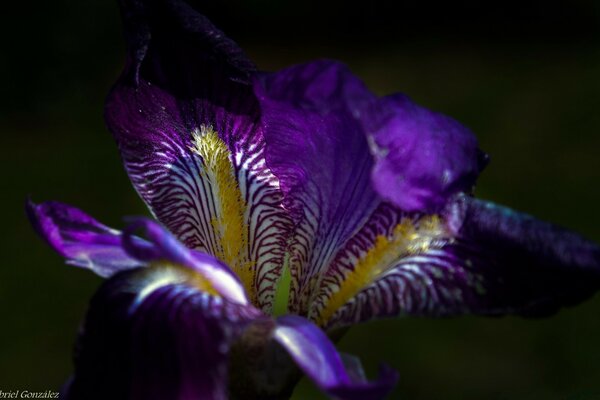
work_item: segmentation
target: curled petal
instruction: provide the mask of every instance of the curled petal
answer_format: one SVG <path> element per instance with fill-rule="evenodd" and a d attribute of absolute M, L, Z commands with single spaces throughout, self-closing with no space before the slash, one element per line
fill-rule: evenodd
<path fill-rule="evenodd" d="M 200 274 L 203 278 L 208 280 L 213 288 L 222 296 L 231 301 L 247 305 L 248 300 L 243 287 L 239 279 L 228 266 L 213 256 L 187 248 L 180 242 L 167 230 L 159 224 L 147 218 L 134 218 L 131 225 L 126 229 L 122 237 L 123 247 L 129 254 L 148 263 L 166 261 L 188 268 Z M 140 242 L 132 233 L 142 229 L 143 236 L 147 238 L 149 242 Z"/>
<path fill-rule="evenodd" d="M 100 223 L 79 209 L 58 202 L 48 202 L 37 205 L 28 200 L 26 210 L 35 229 L 49 244 L 71 264 L 89 269 L 103 277 L 109 277 L 118 272 L 132 268 L 146 266 L 152 263 L 171 263 L 188 268 L 210 282 L 212 287 L 222 296 L 237 303 L 246 304 L 248 300 L 243 287 L 238 278 L 224 263 L 209 255 L 188 249 L 176 239 L 173 235 L 160 225 L 146 218 L 136 218 L 124 233 L 110 228 Z M 136 230 L 142 230 L 146 240 L 134 235 Z"/>
<path fill-rule="evenodd" d="M 531 317 L 545 316 L 556 312 L 560 307 L 574 305 L 586 299 L 600 288 L 600 246 L 575 233 L 516 211 L 463 195 L 450 203 L 445 213 L 446 223 L 453 236 L 446 243 L 412 256 L 403 258 L 377 280 L 365 287 L 335 313 L 327 325 L 330 329 L 376 318 L 408 315 L 429 316 L 446 316 L 466 314 L 496 315 L 515 314 Z"/>
<path fill-rule="evenodd" d="M 192 260 L 191 252 L 182 244 L 169 232 L 157 223 L 147 218 L 134 218 L 129 220 L 131 223 L 124 232 L 122 240 L 123 246 L 128 252 L 140 260 L 149 261 L 154 261 L 162 259 L 167 259 L 173 262 L 181 264 L 190 264 Z M 138 230 L 142 230 L 144 235 L 152 245 L 150 246 L 144 243 L 138 243 L 132 233 Z"/>
<path fill-rule="evenodd" d="M 105 226 L 77 208 L 57 202 L 45 202 L 38 205 L 29 200 L 26 205 L 26 211 L 33 226 L 39 235 L 57 252 L 67 259 L 67 263 L 91 270 L 102 277 L 109 277 L 118 272 L 146 264 L 128 253 L 121 247 L 121 232 Z M 129 239 L 139 246 L 146 246 L 150 244 L 134 236 Z"/>
<path fill-rule="evenodd" d="M 125 272 L 117 275 L 106 282 L 93 299 L 80 336 L 75 360 L 76 368 L 73 378 L 65 395 L 65 399 L 175 399 L 179 400 L 196 399 L 227 399 L 227 356 L 229 347 L 249 321 L 262 317 L 262 313 L 253 307 L 234 303 L 198 290 L 187 282 L 174 281 L 152 289 L 140 299 L 140 294 L 146 292 L 154 279 L 148 279 L 149 268 Z"/>
<path fill-rule="evenodd" d="M 439 211 L 453 195 L 462 192 L 470 192 L 479 174 L 487 163 L 487 156 L 479 150 L 476 138 L 470 131 L 452 118 L 431 111 L 414 103 L 406 95 L 397 94 L 374 100 L 360 112 L 360 120 L 369 139 L 375 163 L 372 173 L 372 181 L 375 189 L 381 197 L 406 211 Z"/>
<path fill-rule="evenodd" d="M 289 315 L 277 318 L 277 327 L 273 334 L 273 339 L 283 346 L 301 370 L 322 390 L 328 394 L 337 398 L 350 400 L 369 399 L 381 399 L 390 392 L 399 377 L 396 372 L 385 366 L 381 368 L 380 375 L 377 381 L 367 382 L 361 379 L 354 381 L 360 377 L 355 366 L 348 374 L 341 357 L 337 352 L 334 346 L 321 329 L 307 320 L 297 316 Z"/>

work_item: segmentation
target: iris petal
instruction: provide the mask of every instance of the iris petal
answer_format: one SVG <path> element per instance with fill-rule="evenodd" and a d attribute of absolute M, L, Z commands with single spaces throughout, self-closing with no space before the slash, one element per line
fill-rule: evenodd
<path fill-rule="evenodd" d="M 307 320 L 297 316 L 289 315 L 277 318 L 277 327 L 273 335 L 274 339 L 284 347 L 301 370 L 322 390 L 335 398 L 351 400 L 356 399 L 380 399 L 389 393 L 396 383 L 398 376 L 396 372 L 386 367 L 382 367 L 377 381 L 367 382 L 361 379 L 357 381 L 352 379 L 361 377 L 356 372 L 356 366 L 352 370 L 352 376 L 348 373 L 340 356 L 331 342 L 321 329 Z"/>
<path fill-rule="evenodd" d="M 250 306 L 233 303 L 225 299 L 200 291 L 184 282 L 166 284 L 151 291 L 137 304 L 139 296 L 149 283 L 146 277 L 147 269 L 123 272 L 107 281 L 92 300 L 79 340 L 75 361 L 76 367 L 74 376 L 64 397 L 68 399 L 227 399 L 227 354 L 229 346 L 249 321 L 262 317 L 261 311 Z"/>
<path fill-rule="evenodd" d="M 324 273 L 310 309 L 309 316 L 323 326 L 327 326 L 330 319 L 338 309 L 344 305 L 364 289 L 388 274 L 402 258 L 424 255 L 427 251 L 440 248 L 453 238 L 450 231 L 446 229 L 438 216 L 403 212 L 391 205 L 382 203 L 371 215 L 362 228 L 357 232 L 338 250 L 329 267 Z M 384 306 L 374 302 L 373 308 L 377 309 Z"/>
<path fill-rule="evenodd" d="M 453 195 L 462 192 L 470 192 L 479 174 L 487 163 L 487 156 L 479 150 L 476 138 L 470 131 L 452 118 L 433 112 L 414 103 L 406 95 L 396 94 L 372 101 L 361 111 L 360 120 L 369 138 L 372 152 L 376 161 L 372 173 L 372 181 L 375 189 L 381 197 L 406 211 L 439 211 Z"/>
<path fill-rule="evenodd" d="M 221 261 L 210 255 L 193 250 L 187 248 L 168 231 L 157 223 L 146 218 L 136 218 L 123 234 L 123 247 L 131 254 L 148 263 L 167 262 L 189 269 L 208 281 L 213 288 L 222 296 L 231 301 L 247 305 L 248 300 L 242 284 L 239 279 L 228 266 Z M 133 232 L 141 230 L 151 244 L 151 246 L 136 241 Z"/>
<path fill-rule="evenodd" d="M 89 269 L 103 277 L 109 277 L 121 271 L 139 267 L 144 267 L 157 262 L 166 262 L 186 268 L 208 280 L 220 295 L 234 302 L 247 305 L 248 300 L 240 280 L 224 263 L 209 255 L 187 248 L 162 226 L 146 218 L 135 218 L 124 233 L 105 226 L 77 208 L 57 202 L 46 202 L 37 205 L 29 201 L 26 208 L 33 225 L 40 235 L 60 254 L 67 259 L 67 263 Z M 146 240 L 133 234 L 141 230 Z"/>
<path fill-rule="evenodd" d="M 283 259 L 288 220 L 280 206 L 281 198 L 278 181 L 266 167 L 264 160 L 264 138 L 258 122 L 260 111 L 251 86 L 247 82 L 254 68 L 237 46 L 190 6 L 180 1 L 135 2 L 124 1 L 122 7 L 128 42 L 128 62 L 121 77 L 113 88 L 106 102 L 105 115 L 108 126 L 117 140 L 127 172 L 138 192 L 155 216 L 187 246 L 223 259 L 240 275 L 254 303 L 268 310 L 271 306 Z"/>
<path fill-rule="evenodd" d="M 290 270 L 293 282 L 289 305 L 293 312 L 303 314 L 307 312 L 311 294 L 318 285 L 318 274 L 326 269 L 338 248 L 363 224 L 379 202 L 377 195 L 370 185 L 370 177 L 373 161 L 368 149 L 367 139 L 358 122 L 354 119 L 348 100 L 370 95 L 366 89 L 341 63 L 323 61 L 288 68 L 275 74 L 263 76 L 256 89 L 262 106 L 265 129 L 267 164 L 279 179 L 285 195 L 284 205 L 293 217 L 296 227 L 290 262 Z"/>
<path fill-rule="evenodd" d="M 526 316 L 545 316 L 556 312 L 559 307 L 578 304 L 600 289 L 600 247 L 575 233 L 501 206 L 468 197 L 462 196 L 449 204 L 445 219 L 453 237 L 447 243 L 414 256 L 402 258 L 379 279 L 367 286 L 336 312 L 327 324 L 330 329 L 376 318 L 408 315 L 429 316 L 446 316 L 466 314 L 498 315 L 515 314 Z"/>
<path fill-rule="evenodd" d="M 338 253 L 351 242 L 353 237 L 377 218 L 377 210 L 386 200 L 395 205 L 400 213 L 439 210 L 452 195 L 470 189 L 484 164 L 485 158 L 478 148 L 476 139 L 467 129 L 451 119 L 418 106 L 400 94 L 377 99 L 343 64 L 332 61 L 318 61 L 288 68 L 279 72 L 260 76 L 255 87 L 263 112 L 262 120 L 265 126 L 267 164 L 278 178 L 285 196 L 284 205 L 290 211 L 296 225 L 290 264 L 293 281 L 290 309 L 297 313 L 311 316 L 311 307 L 318 303 L 324 276 L 331 274 Z"/>
<path fill-rule="evenodd" d="M 109 277 L 118 272 L 146 264 L 128 254 L 121 246 L 121 232 L 105 226 L 77 208 L 58 202 L 47 202 L 39 204 L 28 201 L 26 205 L 26 210 L 32 224 L 39 235 L 53 248 L 60 254 L 67 259 L 67 263 L 80 267 L 89 269 L 103 277 Z M 132 236 L 130 240 L 140 246 L 145 246 L 150 244 L 138 238 Z"/>

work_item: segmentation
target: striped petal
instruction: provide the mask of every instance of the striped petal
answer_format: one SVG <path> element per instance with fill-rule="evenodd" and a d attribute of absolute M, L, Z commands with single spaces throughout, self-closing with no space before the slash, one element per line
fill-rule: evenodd
<path fill-rule="evenodd" d="M 478 148 L 476 139 L 468 130 L 449 118 L 422 108 L 401 95 L 377 98 L 344 66 L 334 61 L 318 61 L 289 68 L 274 74 L 262 75 L 255 86 L 261 103 L 267 148 L 267 163 L 279 180 L 285 197 L 284 205 L 292 214 L 296 227 L 290 264 L 293 281 L 290 305 L 292 312 L 312 316 L 323 284 L 323 278 L 334 269 L 337 255 L 359 231 L 369 225 L 384 201 L 390 201 L 402 210 L 416 213 L 439 209 L 451 195 L 470 189 L 485 160 Z"/>
<path fill-rule="evenodd" d="M 259 109 L 250 84 L 246 84 L 255 69 L 237 46 L 205 18 L 183 1 L 164 1 L 152 2 L 123 1 L 122 10 L 128 42 L 128 61 L 121 77 L 113 88 L 106 102 L 105 115 L 108 126 L 115 136 L 127 171 L 135 187 L 154 215 L 189 247 L 216 256 L 232 267 L 241 278 L 253 302 L 266 310 L 270 308 L 283 260 L 287 219 L 280 207 L 281 197 L 278 181 L 265 165 L 263 133 L 258 123 Z"/>
<path fill-rule="evenodd" d="M 429 316 L 448 316 L 464 314 L 542 316 L 553 314 L 559 307 L 577 304 L 590 296 L 600 288 L 600 247 L 574 233 L 509 209 L 463 196 L 449 205 L 446 215 L 446 228 L 450 238 L 442 238 L 420 253 L 401 258 L 389 265 L 387 271 L 373 282 L 360 290 L 326 320 L 325 325 L 331 329 L 376 318 L 408 315 Z"/>
<path fill-rule="evenodd" d="M 146 264 L 127 253 L 121 245 L 121 232 L 105 226 L 84 212 L 74 207 L 58 202 L 45 202 L 38 205 L 29 200 L 26 204 L 26 211 L 35 230 L 51 247 L 66 259 L 68 264 L 88 269 L 103 277 L 109 277 L 118 272 Z M 140 239 L 132 236 L 130 240 L 139 246 L 150 245 Z"/>
<path fill-rule="evenodd" d="M 124 272 L 108 280 L 93 298 L 79 339 L 75 360 L 75 372 L 71 381 L 63 394 L 64 399 L 173 399 L 177 400 L 200 399 L 227 399 L 227 366 L 229 345 L 237 338 L 248 323 L 262 317 L 262 313 L 251 306 L 233 303 L 198 288 L 198 281 L 177 279 L 175 274 L 168 276 L 158 267 Z"/>
<path fill-rule="evenodd" d="M 358 123 L 354 118 L 348 101 L 372 96 L 358 79 L 354 78 L 346 68 L 336 62 L 322 61 L 289 68 L 272 75 L 264 75 L 256 90 L 261 103 L 266 139 L 269 145 L 267 149 L 267 163 L 279 180 L 285 196 L 284 206 L 292 214 L 296 228 L 290 260 L 290 269 L 293 281 L 290 297 L 290 310 L 306 316 L 313 292 L 318 286 L 319 274 L 326 269 L 338 250 L 364 223 L 380 201 L 370 184 L 370 174 L 374 164 L 368 149 L 367 139 Z"/>
<path fill-rule="evenodd" d="M 343 306 L 363 290 L 386 274 L 401 258 L 422 254 L 425 250 L 441 248 L 452 236 L 443 226 L 438 217 L 421 214 L 403 212 L 391 205 L 382 203 L 371 215 L 366 223 L 342 246 L 338 250 L 329 267 L 323 274 L 309 310 L 309 317 L 323 326 L 328 326 L 333 315 Z"/>

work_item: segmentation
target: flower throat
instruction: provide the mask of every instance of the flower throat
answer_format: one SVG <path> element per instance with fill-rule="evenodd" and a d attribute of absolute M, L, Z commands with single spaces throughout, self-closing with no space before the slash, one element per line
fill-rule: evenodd
<path fill-rule="evenodd" d="M 240 278 L 249 296 L 252 303 L 257 304 L 257 295 L 254 286 L 254 267 L 248 255 L 248 225 L 246 221 L 246 204 L 237 180 L 229 149 L 226 144 L 210 126 L 201 125 L 199 129 L 193 131 L 193 145 L 190 150 L 201 157 L 204 166 L 201 170 L 202 178 L 208 182 L 213 194 L 214 206 L 215 210 L 211 220 L 216 246 L 214 250 L 214 255 L 231 267 Z"/>

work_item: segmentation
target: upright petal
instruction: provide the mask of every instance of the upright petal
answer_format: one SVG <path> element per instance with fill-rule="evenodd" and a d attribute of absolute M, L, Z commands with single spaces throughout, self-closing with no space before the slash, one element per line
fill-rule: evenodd
<path fill-rule="evenodd" d="M 461 196 L 450 203 L 445 214 L 445 225 L 450 236 L 420 253 L 399 259 L 375 281 L 365 287 L 338 309 L 324 324 L 330 329 L 376 318 L 407 315 L 430 316 L 449 316 L 462 314 L 544 316 L 555 312 L 559 307 L 577 304 L 600 289 L 600 246 L 585 239 L 575 233 L 512 210 L 465 196 Z"/>
<path fill-rule="evenodd" d="M 422 108 L 400 94 L 378 99 L 343 65 L 330 61 L 319 61 L 289 68 L 274 74 L 260 76 L 255 89 L 261 102 L 267 145 L 266 154 L 267 164 L 278 178 L 285 196 L 284 205 L 292 214 L 296 227 L 290 262 L 293 279 L 291 309 L 303 315 L 311 315 L 311 307 L 317 302 L 323 278 L 333 267 L 336 256 L 359 232 L 378 218 L 378 210 L 386 200 L 396 205 L 398 215 L 439 210 L 452 195 L 470 190 L 485 161 L 472 134 L 452 119 Z"/>
<path fill-rule="evenodd" d="M 121 232 L 105 226 L 77 208 L 57 202 L 48 202 L 37 204 L 29 200 L 26 204 L 26 211 L 35 230 L 49 245 L 66 259 L 69 264 L 88 269 L 103 277 L 109 277 L 118 272 L 140 266 L 145 264 L 128 253 L 121 247 Z M 132 237 L 131 240 L 141 246 L 148 244 L 138 238 Z"/>
<path fill-rule="evenodd" d="M 277 326 L 272 337 L 283 346 L 301 370 L 323 391 L 336 398 L 348 400 L 379 399 L 383 398 L 389 393 L 396 383 L 398 376 L 396 372 L 384 366 L 381 369 L 380 376 L 376 382 L 355 381 L 347 371 L 341 357 L 337 352 L 334 346 L 321 329 L 307 320 L 298 316 L 288 315 L 277 319 Z"/>
<path fill-rule="evenodd" d="M 249 81 L 255 69 L 236 45 L 205 18 L 183 1 L 165 0 L 146 2 L 123 0 L 122 11 L 128 42 L 128 59 L 124 72 L 113 88 L 106 102 L 105 115 L 108 126 L 116 138 L 127 171 L 135 187 L 154 215 L 189 247 L 214 255 L 230 265 L 241 277 L 253 301 L 266 309 L 270 307 L 283 261 L 287 220 L 280 207 L 281 197 L 278 181 L 265 166 L 263 134 L 258 123 L 260 112 Z"/>
<path fill-rule="evenodd" d="M 285 195 L 284 206 L 291 212 L 296 227 L 290 264 L 293 281 L 290 307 L 295 313 L 306 314 L 314 288 L 318 286 L 318 274 L 328 266 L 339 247 L 348 240 L 350 236 L 361 227 L 380 201 L 370 183 L 370 174 L 373 167 L 373 161 L 368 149 L 367 139 L 360 125 L 353 116 L 350 100 L 368 98 L 372 96 L 360 81 L 353 76 L 343 65 L 328 60 L 287 68 L 275 74 L 263 76 L 256 87 L 261 104 L 265 129 L 267 163 L 279 180 Z"/>
<path fill-rule="evenodd" d="M 229 346 L 249 322 L 262 317 L 262 313 L 251 306 L 232 303 L 222 298 L 198 289 L 197 284 L 191 281 L 166 278 L 161 270 L 151 268 L 120 273 L 106 282 L 92 300 L 79 340 L 75 360 L 75 373 L 64 395 L 65 399 L 175 399 L 179 400 L 198 399 L 227 399 L 227 357 Z"/>

